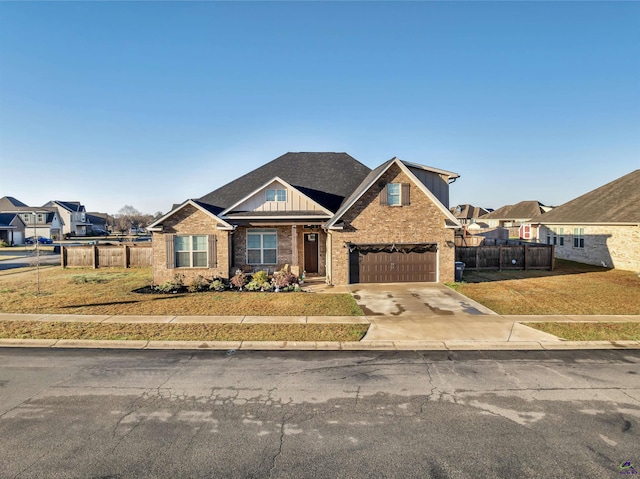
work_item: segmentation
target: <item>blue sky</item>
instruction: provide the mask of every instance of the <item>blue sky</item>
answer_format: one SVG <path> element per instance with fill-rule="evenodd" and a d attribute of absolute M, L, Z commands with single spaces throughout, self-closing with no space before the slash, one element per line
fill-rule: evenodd
<path fill-rule="evenodd" d="M 127 203 L 146 213 L 169 210 L 172 204 L 201 196 L 288 151 L 346 151 L 371 168 L 393 157 L 457 172 L 462 176 L 451 188 L 451 201 L 494 208 L 532 198 L 556 206 L 640 167 L 640 3 L 636 2 L 297 2 L 26 2 L 0 2 L 0 193 L 37 207 L 52 199 L 82 201 L 88 210 L 114 213 Z"/>

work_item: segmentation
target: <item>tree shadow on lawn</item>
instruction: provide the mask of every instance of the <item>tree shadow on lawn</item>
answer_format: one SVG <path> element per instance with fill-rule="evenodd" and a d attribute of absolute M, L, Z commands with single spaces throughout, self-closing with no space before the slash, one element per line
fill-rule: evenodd
<path fill-rule="evenodd" d="M 613 269 L 565 260 L 559 259 L 555 259 L 555 270 L 481 270 L 477 271 L 472 269 L 463 271 L 463 282 L 468 283 L 475 283 L 490 282 L 536 278 L 591 273 L 606 273 Z"/>
<path fill-rule="evenodd" d="M 164 297 L 160 297 L 142 300 L 116 301 L 97 303 L 93 303 L 77 305 L 69 305 L 60 307 L 63 309 L 75 309 L 87 307 L 106 306 L 111 306 L 129 304 L 133 304 L 144 303 L 152 301 L 165 300 L 181 298 L 185 296 L 184 294 L 177 294 L 173 295 Z"/>

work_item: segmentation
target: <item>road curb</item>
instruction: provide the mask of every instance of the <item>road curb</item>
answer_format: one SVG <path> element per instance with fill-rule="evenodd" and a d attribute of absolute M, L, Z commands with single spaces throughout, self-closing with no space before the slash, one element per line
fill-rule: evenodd
<path fill-rule="evenodd" d="M 0 339 L 0 348 L 12 348 L 21 347 L 26 348 L 77 349 L 125 349 L 148 350 L 238 350 L 322 351 L 404 351 L 408 350 L 433 351 L 461 351 L 480 350 L 484 351 L 535 350 L 557 351 L 561 350 L 640 349 L 640 341 L 571 341 L 549 342 L 524 341 L 502 342 L 474 341 L 362 341 L 358 342 L 274 341 L 151 341 L 141 340 L 98 340 Z"/>

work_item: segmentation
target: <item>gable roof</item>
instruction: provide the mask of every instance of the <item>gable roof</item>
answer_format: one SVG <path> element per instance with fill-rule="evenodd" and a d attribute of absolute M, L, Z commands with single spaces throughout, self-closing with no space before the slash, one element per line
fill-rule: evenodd
<path fill-rule="evenodd" d="M 215 208 L 219 211 L 227 209 L 250 194 L 275 177 L 278 177 L 331 212 L 337 211 L 346 198 L 354 191 L 371 170 L 367 167 L 346 153 L 318 152 L 289 152 L 219 188 L 201 197 L 199 201 Z"/>
<path fill-rule="evenodd" d="M 16 207 L 25 207 L 29 206 L 13 197 L 9 196 L 5 196 L 0 199 L 0 210 L 12 210 Z"/>
<path fill-rule="evenodd" d="M 493 219 L 503 219 L 507 220 L 520 219 L 528 219 L 544 213 L 545 209 L 544 205 L 538 201 L 532 200 L 534 201 L 522 201 L 513 205 L 506 205 L 492 212 L 482 216 L 482 220 Z"/>
<path fill-rule="evenodd" d="M 535 218 L 536 222 L 547 223 L 568 223 L 573 224 L 578 223 L 582 224 L 591 223 L 617 223 L 640 224 L 640 169 L 638 169 L 570 201 L 539 217 Z"/>
<path fill-rule="evenodd" d="M 16 220 L 16 219 L 22 223 L 24 226 L 24 223 L 17 213 L 0 213 L 0 227 L 9 228 L 16 228 L 10 224 Z"/>
<path fill-rule="evenodd" d="M 211 207 L 212 206 L 194 199 L 189 199 L 167 213 L 150 224 L 147 229 L 151 231 L 160 229 L 159 226 L 167 219 L 188 205 L 190 205 L 203 212 L 215 220 L 223 226 L 218 229 L 227 230 L 233 230 L 234 228 L 232 225 L 218 217 L 219 209 Z"/>
<path fill-rule="evenodd" d="M 398 165 L 403 172 L 424 192 L 444 214 L 447 219 L 447 227 L 462 227 L 457 220 L 452 214 L 418 178 L 414 174 L 410 169 L 418 167 L 429 171 L 431 167 L 409 163 L 405 164 L 400 158 L 394 157 L 370 172 L 349 198 L 346 199 L 341 207 L 330 221 L 326 223 L 325 228 L 335 227 L 336 224 L 342 217 L 378 180 L 393 164 Z M 441 170 L 431 169 L 438 174 L 446 174 L 451 173 L 450 177 L 460 177 L 456 173 L 448 172 Z"/>
<path fill-rule="evenodd" d="M 223 217 L 232 211 L 238 206 L 274 182 L 278 183 L 286 188 L 297 189 L 285 181 L 278 177 L 274 177 L 256 189 L 250 192 L 220 213 Z M 326 215 L 331 216 L 333 212 L 324 207 L 312 198 L 309 199 L 317 206 L 323 210 Z M 292 212 L 287 212 L 280 211 L 276 212 L 269 212 L 269 213 L 281 216 L 286 216 L 291 215 Z M 250 215 L 255 214 L 260 217 L 261 212 L 242 212 Z"/>
<path fill-rule="evenodd" d="M 51 200 L 43 206 L 51 206 L 58 205 L 71 212 L 78 212 L 82 211 L 83 207 L 80 202 L 61 201 L 57 200 Z"/>
<path fill-rule="evenodd" d="M 463 218 L 464 219 L 480 218 L 489 213 L 487 210 L 481 207 L 477 207 L 470 204 L 462 204 L 451 208 L 450 210 L 455 217 L 459 219 Z"/>

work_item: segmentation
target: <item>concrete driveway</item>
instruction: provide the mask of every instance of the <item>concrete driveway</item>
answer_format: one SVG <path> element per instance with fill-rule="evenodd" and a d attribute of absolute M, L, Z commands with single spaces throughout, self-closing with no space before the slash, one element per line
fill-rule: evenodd
<path fill-rule="evenodd" d="M 504 318 L 484 306 L 441 284 L 433 283 L 396 283 L 392 284 L 354 284 L 347 287 L 371 324 L 368 332 L 364 338 L 365 341 L 445 341 L 470 342 L 469 347 L 473 348 L 480 341 L 559 341 L 556 337 L 516 323 L 511 319 Z"/>
<path fill-rule="evenodd" d="M 493 311 L 442 284 L 434 283 L 394 283 L 392 284 L 352 284 L 347 287 L 352 295 L 367 317 L 376 316 L 384 316 L 400 318 L 418 317 L 442 317 L 464 315 L 496 315 Z"/>

